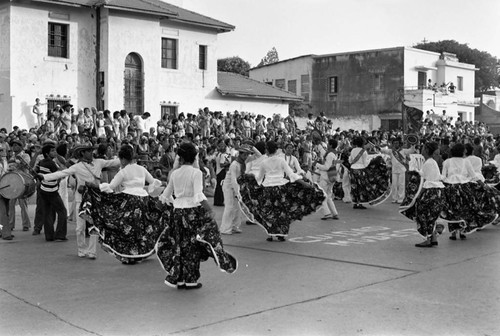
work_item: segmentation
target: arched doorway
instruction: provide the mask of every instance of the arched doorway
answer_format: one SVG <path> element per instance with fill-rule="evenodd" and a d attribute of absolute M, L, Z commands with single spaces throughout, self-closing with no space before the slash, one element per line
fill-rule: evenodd
<path fill-rule="evenodd" d="M 128 113 L 141 114 L 144 112 L 144 79 L 142 61 L 139 55 L 135 53 L 130 53 L 126 58 L 125 62 L 124 81 L 124 108 Z"/>

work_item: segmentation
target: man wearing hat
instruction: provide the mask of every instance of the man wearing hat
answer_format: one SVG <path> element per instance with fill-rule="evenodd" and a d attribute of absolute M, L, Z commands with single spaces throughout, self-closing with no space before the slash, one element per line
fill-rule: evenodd
<path fill-rule="evenodd" d="M 59 180 L 52 181 L 42 181 L 38 191 L 34 225 L 34 234 L 39 234 L 43 226 L 45 235 L 46 241 L 66 241 L 67 225 L 67 210 L 59 193 Z M 57 155 L 56 151 L 55 144 L 49 142 L 44 144 L 41 151 L 43 158 L 35 168 L 39 173 L 44 175 L 58 171 L 58 167 L 54 161 Z M 57 213 L 57 226 L 54 234 L 54 222 Z"/>
<path fill-rule="evenodd" d="M 9 165 L 8 171 L 20 171 L 28 174 L 29 168 L 30 158 L 28 154 L 23 151 L 24 143 L 19 140 L 12 140 L 11 145 L 13 154 L 8 163 Z M 11 199 L 9 203 L 9 224 L 12 230 L 15 228 L 15 206 L 18 201 L 21 210 L 21 215 L 22 221 L 23 231 L 29 231 L 31 224 L 28 214 L 27 207 L 27 200 L 24 198 L 19 198 L 17 199 Z"/>
<path fill-rule="evenodd" d="M 229 169 L 224 180 L 223 187 L 224 200 L 225 206 L 222 218 L 220 229 L 221 234 L 229 235 L 233 233 L 240 233 L 242 232 L 241 228 L 242 214 L 237 197 L 240 188 L 237 182 L 237 178 L 245 173 L 246 169 L 246 163 L 261 156 L 261 153 L 256 148 L 249 145 L 243 145 L 238 148 L 238 157 L 230 164 Z M 249 156 L 253 153 L 255 154 L 249 160 Z"/>
<path fill-rule="evenodd" d="M 93 159 L 94 146 L 84 145 L 77 145 L 73 151 L 74 156 L 80 161 L 67 169 L 44 175 L 38 175 L 44 181 L 53 181 L 73 175 L 77 178 L 77 190 L 75 193 L 75 202 L 76 209 L 80 209 L 80 204 L 82 200 L 82 187 L 87 182 L 99 184 L 103 168 L 110 167 L 117 167 L 121 164 L 119 159 L 110 160 L 98 159 Z M 86 257 L 92 259 L 96 259 L 97 235 L 90 235 L 89 242 L 86 241 L 86 221 L 82 218 L 78 216 L 76 222 L 76 235 L 78 250 L 78 256 L 82 258 Z"/>

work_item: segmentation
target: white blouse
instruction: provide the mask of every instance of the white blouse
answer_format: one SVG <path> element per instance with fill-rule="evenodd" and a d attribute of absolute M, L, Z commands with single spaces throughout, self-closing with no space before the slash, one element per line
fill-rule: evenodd
<path fill-rule="evenodd" d="M 196 168 L 191 165 L 182 165 L 181 167 L 173 171 L 172 171 L 167 187 L 160 197 L 160 200 L 165 203 L 172 203 L 175 208 L 191 208 L 200 206 L 202 201 L 207 200 L 206 196 L 203 193 L 203 175 L 199 168 Z M 175 200 L 173 199 L 172 195 L 175 195 Z"/>
<path fill-rule="evenodd" d="M 353 161 L 359 153 L 364 148 L 357 147 L 353 148 L 350 154 L 349 159 L 349 163 L 351 163 L 351 168 L 354 169 L 362 169 L 368 166 L 369 162 L 368 155 L 366 151 L 366 149 L 360 158 L 353 165 L 352 163 Z"/>
<path fill-rule="evenodd" d="M 445 188 L 441 181 L 442 177 L 437 162 L 432 158 L 430 158 L 425 161 L 423 165 L 420 174 L 424 180 L 423 189 L 436 188 Z"/>
<path fill-rule="evenodd" d="M 284 178 L 285 175 L 290 178 L 290 181 L 293 182 L 302 178 L 301 176 L 293 172 L 284 159 L 280 157 L 274 155 L 269 157 L 263 161 L 259 172 L 256 176 L 256 180 L 258 184 L 266 187 L 271 186 L 278 186 L 283 185 L 289 182 L 289 180 Z"/>
<path fill-rule="evenodd" d="M 443 174 L 442 172 L 444 182 L 453 184 L 462 183 L 460 184 L 471 182 L 475 177 L 475 173 L 469 161 L 465 160 L 465 158 L 453 157 L 452 158 L 446 159 L 443 164 Z"/>
<path fill-rule="evenodd" d="M 471 155 L 464 158 L 468 161 L 469 161 L 475 173 L 475 178 L 473 179 L 477 180 L 484 181 L 485 179 L 482 173 L 482 169 L 483 163 L 481 159 L 481 158 L 478 157 L 473 155 Z"/>
<path fill-rule="evenodd" d="M 161 185 L 161 181 L 154 179 L 152 175 L 143 167 L 135 163 L 126 165 L 124 168 L 120 169 L 110 183 L 104 183 L 100 184 L 100 189 L 101 191 L 110 193 L 119 190 L 123 193 L 139 196 L 148 196 L 148 192 L 152 192 Z M 148 191 L 144 189 L 146 181 L 149 184 Z"/>

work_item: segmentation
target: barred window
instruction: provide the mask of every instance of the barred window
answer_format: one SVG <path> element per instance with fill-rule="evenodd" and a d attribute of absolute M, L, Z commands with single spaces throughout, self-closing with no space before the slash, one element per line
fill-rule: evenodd
<path fill-rule="evenodd" d="M 328 90 L 329 94 L 333 94 L 338 93 L 338 77 L 336 76 L 332 77 L 329 77 L 329 82 L 328 80 L 329 86 Z"/>
<path fill-rule="evenodd" d="M 177 69 L 177 39 L 162 38 L 162 54 L 161 58 L 162 64 L 162 68 L 175 69 Z"/>
<path fill-rule="evenodd" d="M 309 102 L 310 86 L 309 75 L 301 75 L 301 95 L 307 103 L 308 100 Z"/>
<path fill-rule="evenodd" d="M 199 48 L 199 69 L 202 70 L 207 70 L 207 46 L 205 45 L 200 45 Z"/>
<path fill-rule="evenodd" d="M 68 25 L 50 22 L 48 24 L 48 56 L 64 58 L 68 58 Z"/>

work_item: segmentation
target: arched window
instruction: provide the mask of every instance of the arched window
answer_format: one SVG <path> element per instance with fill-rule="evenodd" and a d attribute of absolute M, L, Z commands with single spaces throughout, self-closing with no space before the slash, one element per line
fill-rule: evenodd
<path fill-rule="evenodd" d="M 135 53 L 130 53 L 125 59 L 124 82 L 124 108 L 128 113 L 141 114 L 144 112 L 144 78 L 142 61 L 140 56 Z"/>

